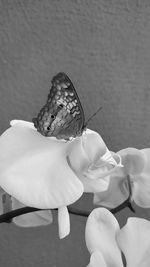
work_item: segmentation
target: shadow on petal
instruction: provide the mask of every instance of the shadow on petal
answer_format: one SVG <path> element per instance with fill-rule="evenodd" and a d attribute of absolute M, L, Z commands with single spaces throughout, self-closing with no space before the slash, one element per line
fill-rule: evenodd
<path fill-rule="evenodd" d="M 40 210 L 42 211 L 37 211 L 26 214 L 13 218 L 13 224 L 14 222 L 17 226 L 24 227 L 32 227 L 43 226 L 51 224 L 53 222 L 53 218 L 51 210 Z M 13 210 L 18 209 L 24 207 L 24 205 L 14 198 L 12 198 L 12 208 Z"/>
<path fill-rule="evenodd" d="M 127 199 L 129 194 L 128 189 L 126 186 L 126 177 L 124 174 L 122 166 L 121 168 L 117 168 L 114 172 L 110 177 L 110 182 L 108 188 L 105 192 L 95 193 L 94 195 L 93 202 L 95 205 L 99 205 L 111 208 L 115 208 Z"/>

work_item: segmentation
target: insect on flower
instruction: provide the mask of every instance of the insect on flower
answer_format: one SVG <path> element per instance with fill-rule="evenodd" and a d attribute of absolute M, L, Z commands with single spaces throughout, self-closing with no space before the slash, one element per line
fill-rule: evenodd
<path fill-rule="evenodd" d="M 59 139 L 63 139 L 68 140 L 72 137 L 80 136 L 86 128 L 87 122 L 85 124 L 85 118 L 83 109 L 80 100 L 74 87 L 71 81 L 65 73 L 61 72 L 54 76 L 51 82 L 52 84 L 48 98 L 46 103 L 39 113 L 36 118 L 33 118 L 33 122 L 35 127 L 41 134 L 48 137 L 53 136 Z M 92 115 L 92 117 L 101 109 L 100 107 L 97 112 Z"/>

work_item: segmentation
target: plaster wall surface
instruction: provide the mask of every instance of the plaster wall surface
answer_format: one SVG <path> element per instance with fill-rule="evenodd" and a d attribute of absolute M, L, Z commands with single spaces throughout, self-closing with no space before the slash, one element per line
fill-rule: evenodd
<path fill-rule="evenodd" d="M 73 82 L 81 100 L 85 112 L 86 120 L 100 105 L 104 108 L 89 122 L 89 128 L 98 131 L 102 136 L 110 150 L 117 151 L 126 147 L 144 148 L 150 146 L 150 1 L 120 0 L 97 0 L 89 1 L 68 0 L 42 1 L 24 0 L 4 1 L 0 0 L 0 133 L 7 129 L 11 119 L 21 119 L 29 121 L 34 117 L 45 102 L 50 86 L 50 82 L 53 75 L 60 71 L 66 72 Z M 57 232 L 57 216 L 55 216 L 54 225 L 32 229 L 22 229 L 12 225 L 4 224 L 0 225 L 0 266 L 15 267 L 49 266 L 53 267 L 74 266 L 86 266 L 89 260 L 89 255 L 85 247 L 84 234 L 85 218 L 71 216 L 71 235 L 60 242 Z M 75 205 L 89 209 L 91 205 L 91 197 L 85 197 Z M 123 211 L 118 217 L 122 225 L 127 219 L 128 211 Z M 149 212 L 137 208 L 137 215 L 149 218 Z"/>

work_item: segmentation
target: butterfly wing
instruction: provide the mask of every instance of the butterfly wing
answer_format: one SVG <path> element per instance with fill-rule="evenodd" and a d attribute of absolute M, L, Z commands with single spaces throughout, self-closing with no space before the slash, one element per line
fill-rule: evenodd
<path fill-rule="evenodd" d="M 73 85 L 69 78 L 66 74 L 61 72 L 56 75 L 52 80 L 52 84 L 50 92 L 48 96 L 47 102 L 44 106 L 40 111 L 37 117 L 33 119 L 34 125 L 41 134 L 45 136 L 54 136 L 58 139 L 64 139 L 68 140 L 71 137 L 75 137 L 82 134 L 85 125 L 85 119 L 83 109 L 80 102 L 79 98 Z"/>

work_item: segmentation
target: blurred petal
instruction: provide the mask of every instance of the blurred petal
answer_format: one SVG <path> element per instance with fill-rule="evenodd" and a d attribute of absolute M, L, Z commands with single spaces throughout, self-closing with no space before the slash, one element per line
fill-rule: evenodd
<path fill-rule="evenodd" d="M 82 140 L 83 144 L 83 148 L 87 156 L 88 156 L 89 162 L 94 162 L 98 160 L 102 156 L 106 153 L 107 149 L 106 145 L 103 140 L 99 134 L 91 130 L 87 129 L 85 133 L 84 132 Z"/>
<path fill-rule="evenodd" d="M 67 236 L 70 232 L 70 220 L 68 210 L 66 206 L 62 207 L 61 206 L 58 210 L 58 219 L 59 231 L 59 235 L 60 239 L 61 239 Z"/>
<path fill-rule="evenodd" d="M 124 176 L 123 168 L 121 167 L 119 168 L 117 168 L 111 176 L 110 179 L 109 187 L 108 187 L 107 191 L 94 194 L 93 202 L 95 205 L 99 205 L 111 208 L 113 208 L 119 205 L 127 199 L 129 194 L 128 189 L 128 188 L 126 185 L 127 179 L 126 181 L 126 176 Z"/>
<path fill-rule="evenodd" d="M 127 263 L 127 267 L 149 267 L 150 265 L 150 222 L 144 219 L 138 218 L 129 218 L 126 225 L 117 233 L 117 239 L 119 247 L 120 247 L 124 254 L 126 258 Z"/>
<path fill-rule="evenodd" d="M 3 134 L 0 138 L 0 183 L 3 189 L 22 203 L 29 206 L 40 208 L 56 208 L 70 204 L 76 201 L 83 193 L 83 185 L 69 166 L 66 157 L 70 142 L 59 141 L 54 138 L 46 138 L 38 133 L 33 127 L 33 124 L 25 123 L 25 125 L 22 121 L 14 123 L 14 125 L 6 131 Z"/>
<path fill-rule="evenodd" d="M 123 267 L 122 261 L 121 254 L 116 242 L 116 233 L 120 230 L 119 225 L 117 221 L 113 215 L 107 209 L 103 208 L 97 208 L 92 211 L 87 220 L 85 231 L 85 236 L 86 244 L 88 249 L 91 254 L 97 250 L 101 252 L 108 267 Z"/>
<path fill-rule="evenodd" d="M 106 263 L 101 253 L 99 252 L 101 251 L 97 251 L 93 252 L 90 258 L 90 262 L 87 267 L 107 267 Z"/>
<path fill-rule="evenodd" d="M 132 185 L 133 193 L 133 198 L 135 201 L 134 193 L 134 189 L 136 181 L 137 181 L 137 183 L 136 187 L 140 186 L 139 187 L 139 189 L 142 190 L 143 185 L 141 186 L 138 178 L 141 173 L 142 175 L 145 164 L 145 160 L 146 161 L 144 152 L 134 148 L 128 148 L 121 150 L 117 153 L 121 158 L 122 168 L 116 168 L 110 175 L 110 182 L 107 191 L 102 192 L 98 193 L 95 193 L 94 196 L 93 203 L 97 205 L 101 205 L 106 207 L 113 208 L 119 205 L 127 199 L 129 195 L 129 192 L 127 184 L 127 177 L 129 174 Z M 138 193 L 138 195 L 140 195 L 141 196 L 142 195 Z M 143 183 L 143 179 L 141 182 Z"/>
<path fill-rule="evenodd" d="M 44 226 L 52 223 L 53 220 L 52 213 L 50 210 L 40 210 L 42 211 L 37 211 L 29 213 L 13 218 L 13 222 L 18 226 L 23 227 L 35 227 L 43 225 Z M 13 210 L 18 209 L 23 207 L 25 206 L 14 198 L 12 198 L 12 208 Z"/>
<path fill-rule="evenodd" d="M 82 138 L 76 138 L 76 140 L 71 144 L 69 154 L 69 160 L 70 164 L 75 172 L 77 172 L 79 176 L 80 175 L 85 171 L 90 164 L 97 160 L 106 153 L 106 146 L 104 142 L 98 133 L 95 132 L 88 129 L 83 135 Z"/>
<path fill-rule="evenodd" d="M 149 208 L 150 206 L 150 176 L 145 174 L 143 174 L 138 181 L 135 181 L 133 186 L 133 190 L 132 197 L 135 203 L 139 206 L 145 208 Z"/>
<path fill-rule="evenodd" d="M 124 167 L 124 172 L 127 174 L 132 175 L 136 175 L 142 172 L 145 164 L 145 156 L 143 152 L 142 151 L 135 148 L 127 148 L 122 150 L 121 149 L 118 153 L 121 157 L 122 159 L 122 163 Z"/>
<path fill-rule="evenodd" d="M 145 208 L 149 208 L 150 206 L 150 149 L 143 149 L 140 151 L 144 154 L 145 158 L 145 164 L 143 169 L 141 173 L 135 177 L 132 179 L 134 179 L 133 186 L 133 194 L 132 196 L 136 204 L 140 206 L 141 207 Z"/>
<path fill-rule="evenodd" d="M 91 163 L 88 169 L 83 172 L 83 175 L 87 178 L 93 179 L 95 180 L 104 179 L 112 174 L 118 167 L 122 167 L 122 165 L 120 165 L 120 157 L 116 157 L 116 160 L 114 159 L 116 155 L 112 156 L 111 152 L 107 149 L 105 154 L 95 162 Z"/>
<path fill-rule="evenodd" d="M 107 190 L 109 183 L 109 175 L 114 169 L 118 164 L 109 151 L 106 146 L 100 135 L 95 132 L 88 129 L 83 135 L 81 139 L 76 139 L 72 145 L 70 150 L 68 159 L 70 166 L 74 171 L 83 183 L 85 192 L 99 192 Z"/>
<path fill-rule="evenodd" d="M 109 185 L 109 176 L 106 176 L 106 177 L 93 180 L 89 178 L 83 176 L 82 178 L 80 177 L 81 180 L 84 186 L 84 191 L 87 192 L 102 192 L 106 190 L 107 190 L 107 189 Z"/>
<path fill-rule="evenodd" d="M 106 162 L 116 167 L 123 167 L 122 162 L 122 160 L 119 154 L 113 152 L 108 150 L 108 149 L 107 147 L 106 152 L 102 157 L 103 158 L 101 158 L 103 162 Z"/>

